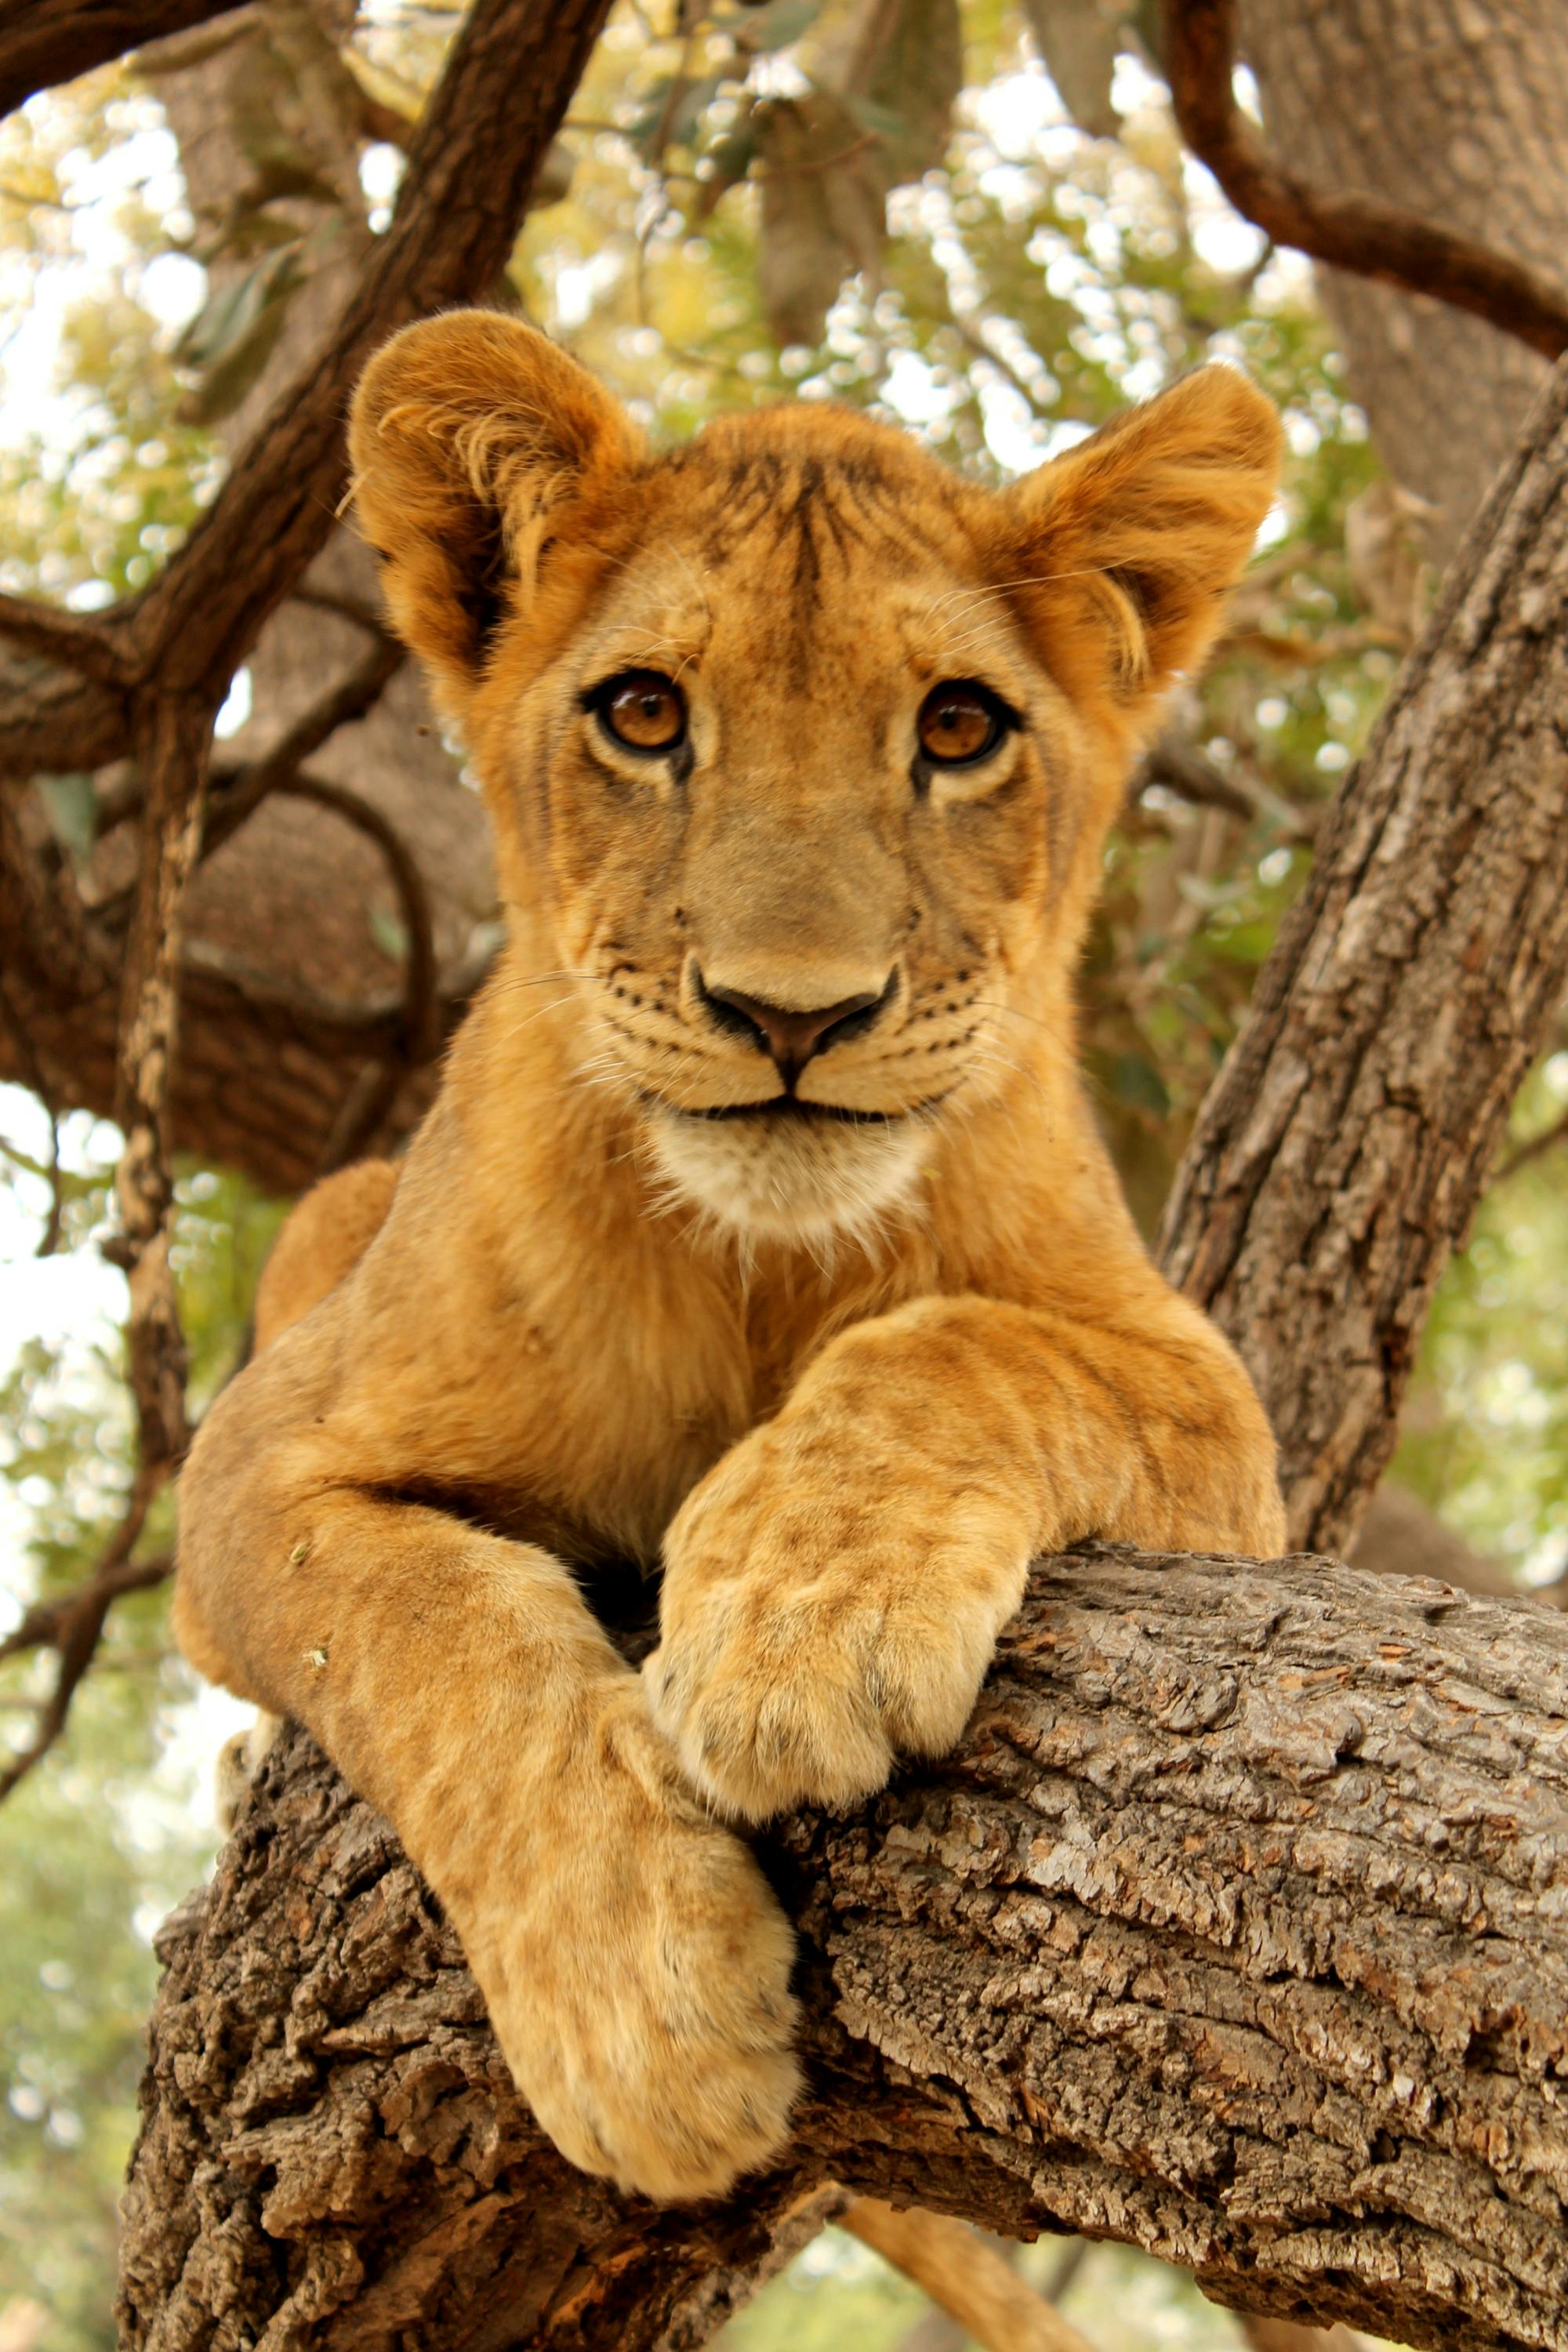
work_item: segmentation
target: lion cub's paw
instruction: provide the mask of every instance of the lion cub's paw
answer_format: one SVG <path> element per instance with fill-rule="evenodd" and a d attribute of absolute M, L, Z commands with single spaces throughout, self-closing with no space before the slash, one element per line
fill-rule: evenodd
<path fill-rule="evenodd" d="M 505 2055 L 539 2122 L 568 2160 L 631 2191 L 668 2202 L 718 2195 L 781 2152 L 801 2074 L 791 2048 L 796 2007 L 789 1990 L 794 1937 L 750 1850 L 692 1801 L 634 1678 L 599 1717 L 591 1757 L 576 1756 L 531 1830 L 523 1895 L 467 1925 L 458 1921 Z"/>
<path fill-rule="evenodd" d="M 999 1632 L 1020 1601 L 1029 1552 L 1026 1531 L 1005 1510 L 947 1490 L 917 1471 L 894 1493 L 864 1465 L 796 1440 L 781 1423 L 743 1439 L 693 1493 L 667 1537 L 661 1645 L 643 1666 L 654 1716 L 669 1735 L 693 1783 L 729 1815 L 756 1822 L 806 1802 L 850 1804 L 884 1786 L 899 1754 L 942 1755 L 958 1741 L 970 1717 Z"/>

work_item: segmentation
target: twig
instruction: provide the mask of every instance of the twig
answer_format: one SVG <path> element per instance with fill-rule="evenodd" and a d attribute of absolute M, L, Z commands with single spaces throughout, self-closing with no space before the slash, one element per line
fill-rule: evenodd
<path fill-rule="evenodd" d="M 954 328 L 964 346 L 973 356 L 994 367 L 1019 394 L 1036 417 L 1045 420 L 1049 415 L 1048 409 L 1013 362 L 988 343 L 970 317 L 952 310 L 950 315 Z"/>
<path fill-rule="evenodd" d="M 304 799 L 335 813 L 376 844 L 386 862 L 398 896 L 406 947 L 401 1052 L 410 1066 L 429 1059 L 438 1048 L 440 1031 L 437 971 L 432 912 L 425 883 L 415 857 L 389 818 L 344 786 L 304 772 L 275 779 L 271 790 L 283 795 Z"/>
<path fill-rule="evenodd" d="M 376 638 L 386 639 L 388 635 L 383 616 L 377 607 L 369 601 L 348 593 L 320 589 L 303 583 L 292 589 L 285 601 L 328 612 L 350 620 Z"/>
<path fill-rule="evenodd" d="M 1040 2290 L 1047 2301 L 1058 2305 L 1076 2280 L 1091 2250 L 1090 2241 L 1080 2237 L 1068 2240 L 1058 2252 Z"/>
<path fill-rule="evenodd" d="M 1568 292 L 1562 284 L 1507 256 L 1396 206 L 1362 194 L 1313 190 L 1269 155 L 1237 105 L 1233 87 L 1237 46 L 1237 0 L 1165 0 L 1163 53 L 1177 122 L 1191 152 L 1207 166 L 1234 207 L 1278 244 L 1296 248 L 1336 268 L 1463 309 L 1552 358 L 1568 349 Z"/>
<path fill-rule="evenodd" d="M 347 675 L 321 697 L 289 728 L 269 751 L 254 761 L 213 769 L 209 782 L 209 804 L 199 854 L 203 862 L 231 838 L 281 778 L 294 771 L 342 727 L 361 719 L 375 703 L 390 679 L 406 658 L 405 650 L 378 629 L 378 642 Z M 142 810 L 146 794 L 142 774 L 133 772 L 101 795 L 96 807 L 100 837 Z M 109 899 L 100 912 L 110 917 L 115 902 Z"/>
<path fill-rule="evenodd" d="M 306 761 L 342 728 L 360 720 L 375 705 L 387 684 L 407 658 L 404 647 L 384 636 L 348 674 L 295 721 L 264 756 L 238 772 L 215 774 L 214 785 L 221 788 L 221 798 L 216 795 L 205 831 L 200 856 L 204 861 L 226 843 L 272 791 L 284 787 Z M 349 820 L 356 824 L 366 804 L 351 795 L 353 808 Z M 395 835 L 395 848 L 385 846 L 390 863 L 403 847 Z M 301 795 L 321 799 L 325 785 Z"/>
<path fill-rule="evenodd" d="M 138 1475 L 124 1514 L 91 1579 L 73 1591 L 53 1601 L 34 1602 L 16 1627 L 0 1642 L 0 1661 L 47 1646 L 58 1652 L 58 1664 L 53 1687 L 37 1706 L 33 1738 L 0 1767 L 0 1801 L 4 1801 L 43 1758 L 63 1732 L 76 1690 L 97 1652 L 110 1608 L 122 1594 L 156 1586 L 171 1573 L 174 1560 L 167 1554 L 135 1562 L 130 1557 L 163 1479 L 146 1466 Z"/>
<path fill-rule="evenodd" d="M 1495 1185 L 1506 1181 L 1525 1167 L 1568 1140 L 1568 1110 L 1564 1110 L 1555 1122 L 1545 1130 L 1517 1147 L 1503 1159 L 1492 1181 Z"/>
<path fill-rule="evenodd" d="M 1226 773 L 1193 744 L 1173 733 L 1161 736 L 1139 761 L 1129 782 L 1127 800 L 1133 803 L 1151 785 L 1163 788 L 1194 805 L 1218 810 L 1250 823 L 1268 816 L 1296 839 L 1313 838 L 1315 810 L 1300 808 L 1276 793 Z"/>
<path fill-rule="evenodd" d="M 133 664 L 123 637 L 100 619 L 91 619 L 38 602 L 0 593 L 0 635 L 16 646 L 110 686 L 124 686 L 132 675 Z"/>
<path fill-rule="evenodd" d="M 97 1650 L 110 1606 L 121 1593 L 156 1583 L 170 1571 L 167 1559 L 136 1563 L 130 1559 L 153 1504 L 189 1444 L 184 1395 L 185 1353 L 168 1255 L 174 1191 L 168 1148 L 167 1116 L 175 1039 L 176 977 L 184 897 L 195 857 L 215 709 L 189 698 L 153 703 L 142 717 L 139 743 L 147 785 L 142 857 L 121 1014 L 117 1108 L 125 1140 L 114 1181 L 121 1234 L 105 1252 L 128 1272 L 131 1303 L 126 1333 L 128 1374 L 137 1415 L 137 1470 L 126 1510 L 90 1582 L 59 1601 L 36 1603 L 0 1647 L 0 1660 L 45 1644 L 55 1647 L 59 1660 L 54 1688 L 40 1704 L 34 1738 L 0 1769 L 2 1801 L 59 1738 L 73 1696 Z"/>

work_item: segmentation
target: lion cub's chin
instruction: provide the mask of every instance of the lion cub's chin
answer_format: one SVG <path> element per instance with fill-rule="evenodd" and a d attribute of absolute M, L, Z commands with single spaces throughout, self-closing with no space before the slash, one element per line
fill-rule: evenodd
<path fill-rule="evenodd" d="M 650 1121 L 651 1140 L 661 1171 L 680 1195 L 724 1225 L 749 1236 L 808 1243 L 838 1232 L 862 1230 L 910 1196 L 917 1184 L 928 1137 L 915 1119 L 861 1124 L 799 1117 L 758 1117 L 711 1120 L 660 1110 Z"/>

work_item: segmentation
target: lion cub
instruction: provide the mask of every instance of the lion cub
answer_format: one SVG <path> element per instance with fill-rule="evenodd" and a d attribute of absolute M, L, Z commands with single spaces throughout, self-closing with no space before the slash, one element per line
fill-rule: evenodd
<path fill-rule="evenodd" d="M 391 613 L 468 747 L 491 809 L 510 936 L 403 1166 L 347 1171 L 303 1204 L 268 1276 L 262 1353 L 212 1408 L 184 1476 L 178 1633 L 198 1668 L 309 1728 L 398 1832 L 457 1925 L 521 2090 L 571 2160 L 660 2199 L 711 2194 L 780 2150 L 795 2091 L 790 1931 L 735 1823 L 874 1792 L 901 1756 L 939 1755 L 959 1738 L 1032 1554 L 1090 1536 L 1268 1555 L 1284 1538 L 1269 1429 L 1231 1348 L 1149 1265 L 1074 1073 L 1073 978 L 1109 824 L 1165 686 L 1202 657 L 1272 494 L 1280 436 L 1271 409 L 1237 373 L 1208 368 L 998 495 L 954 478 L 897 430 L 826 404 L 781 404 L 724 418 L 680 449 L 653 453 L 614 399 L 542 336 L 505 317 L 468 312 L 408 329 L 367 370 L 351 429 L 359 513 L 384 562 Z M 617 1556 L 663 1569 L 659 1646 L 638 1675 L 624 1664 L 584 1600 L 577 1575 Z"/>

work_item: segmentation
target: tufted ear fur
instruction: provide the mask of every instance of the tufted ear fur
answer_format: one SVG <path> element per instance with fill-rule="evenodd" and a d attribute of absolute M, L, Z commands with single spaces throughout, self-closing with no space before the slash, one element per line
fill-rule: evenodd
<path fill-rule="evenodd" d="M 1005 522 L 994 561 L 1043 658 L 1079 705 L 1110 700 L 1127 723 L 1146 719 L 1174 675 L 1198 664 L 1216 633 L 1226 593 L 1242 572 L 1275 489 L 1283 437 L 1275 410 L 1241 373 L 1222 364 L 1194 372 L 1152 401 L 1133 409 L 1003 495 Z"/>
<path fill-rule="evenodd" d="M 565 513 L 640 461 L 642 439 L 623 409 L 584 369 L 534 329 L 499 313 L 469 310 L 428 319 L 400 332 L 371 361 L 355 393 L 348 435 L 357 509 L 366 536 L 385 561 L 384 584 L 395 626 L 428 666 L 444 704 L 459 715 L 479 678 L 498 622 L 534 588 L 541 552 Z"/>

